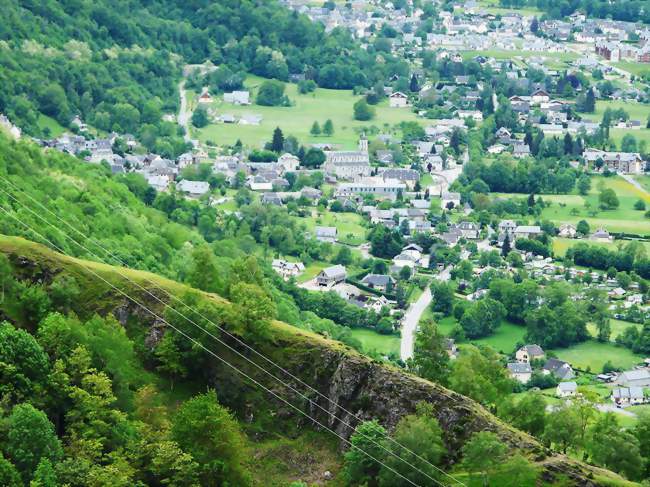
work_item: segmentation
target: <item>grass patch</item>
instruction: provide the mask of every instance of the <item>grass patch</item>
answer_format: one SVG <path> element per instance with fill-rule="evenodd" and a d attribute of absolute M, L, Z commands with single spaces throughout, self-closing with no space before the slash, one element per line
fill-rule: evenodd
<path fill-rule="evenodd" d="M 50 117 L 40 113 L 37 122 L 38 127 L 42 130 L 49 129 L 49 136 L 53 138 L 59 137 L 63 133 L 67 130 L 54 119 Z"/>
<path fill-rule="evenodd" d="M 365 352 L 367 353 L 374 351 L 382 355 L 399 355 L 400 351 L 400 337 L 395 335 L 384 335 L 369 329 L 357 328 L 351 330 L 352 337 L 360 341 Z"/>
<path fill-rule="evenodd" d="M 612 343 L 601 343 L 594 340 L 590 340 L 565 349 L 555 349 L 553 350 L 561 360 L 565 360 L 575 367 L 581 370 L 590 370 L 595 373 L 601 373 L 604 364 L 608 361 L 611 361 L 613 365 L 626 369 L 630 368 L 634 365 L 639 363 L 643 360 L 642 356 L 636 354 L 625 348 L 617 346 Z"/>
<path fill-rule="evenodd" d="M 323 472 L 328 470 L 336 474 L 341 469 L 341 457 L 337 450 L 336 438 L 323 433 L 309 431 L 295 438 L 274 438 L 255 443 L 250 447 L 250 470 L 254 477 L 254 484 L 275 487 L 284 487 L 293 482 L 301 481 L 313 486 L 322 479 Z M 337 486 L 344 485 L 335 479 L 332 485 Z"/>
<path fill-rule="evenodd" d="M 640 332 L 643 325 L 634 323 L 616 319 L 610 319 L 611 334 L 610 335 L 610 341 L 614 341 L 616 337 L 622 334 L 627 328 L 632 326 L 637 328 Z M 593 323 L 589 323 L 587 327 L 592 336 L 597 337 L 597 328 Z"/>
<path fill-rule="evenodd" d="M 650 205 L 650 194 L 636 187 L 619 176 L 608 177 L 598 176 L 592 176 L 592 188 L 588 195 L 582 196 L 573 194 L 565 195 L 541 195 L 545 200 L 554 203 L 549 207 L 544 209 L 542 213 L 542 219 L 549 219 L 557 224 L 564 223 L 576 223 L 583 219 L 588 222 L 593 230 L 599 227 L 603 227 L 610 231 L 640 234 L 650 234 L 650 222 L 644 216 L 644 211 L 634 210 L 634 205 L 639 198 Z M 598 195 L 601 187 L 614 189 L 620 202 L 620 207 L 614 210 L 599 210 Z M 596 211 L 595 216 L 591 216 L 589 211 Z M 589 210 L 584 206 L 587 201 L 590 206 Z"/>
<path fill-rule="evenodd" d="M 365 237 L 367 230 L 364 225 L 365 221 L 361 215 L 354 213 L 334 213 L 327 210 L 325 212 L 319 213 L 317 217 L 312 216 L 308 217 L 296 217 L 299 223 L 303 223 L 309 232 L 313 232 L 316 226 L 333 226 L 337 228 L 339 241 L 351 245 L 360 245 L 366 241 Z"/>
<path fill-rule="evenodd" d="M 629 61 L 619 61 L 611 64 L 620 69 L 627 71 L 632 74 L 636 76 L 641 76 L 645 73 L 650 72 L 650 67 L 646 64 Z"/>
<path fill-rule="evenodd" d="M 389 108 L 387 100 L 376 106 L 376 115 L 373 120 L 365 122 L 353 120 L 353 104 L 361 97 L 353 95 L 352 90 L 334 90 L 318 88 L 313 93 L 299 94 L 296 84 L 286 83 L 286 92 L 292 103 L 291 107 L 237 106 L 226 103 L 219 96 L 212 106 L 219 115 L 225 113 L 236 115 L 251 114 L 259 114 L 264 118 L 259 126 L 232 124 L 213 124 L 199 130 L 193 130 L 193 135 L 203 142 L 210 140 L 218 144 L 232 144 L 238 139 L 252 147 L 259 147 L 270 140 L 275 127 L 279 126 L 286 135 L 295 135 L 302 144 L 325 143 L 332 143 L 346 149 L 356 148 L 360 132 L 373 125 L 386 132 L 390 132 L 389 128 L 403 121 L 422 121 L 409 109 Z M 335 131 L 332 137 L 314 137 L 309 132 L 314 121 L 318 121 L 321 126 L 328 118 L 332 120 Z M 250 75 L 245 82 L 246 88 L 250 90 L 252 99 L 264 79 Z"/>
<path fill-rule="evenodd" d="M 516 344 L 524 341 L 524 336 L 526 332 L 526 328 L 504 320 L 493 335 L 488 337 L 467 341 L 473 344 L 482 344 L 487 345 L 504 354 L 509 354 L 514 351 Z M 448 316 L 438 321 L 439 330 L 444 335 L 449 335 L 458 322 L 453 316 Z M 428 308 L 421 318 L 432 317 Z"/>

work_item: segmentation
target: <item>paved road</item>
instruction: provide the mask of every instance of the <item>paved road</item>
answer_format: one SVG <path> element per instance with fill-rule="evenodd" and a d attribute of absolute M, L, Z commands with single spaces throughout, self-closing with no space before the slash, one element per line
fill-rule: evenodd
<path fill-rule="evenodd" d="M 602 404 L 598 404 L 596 407 L 599 411 L 604 412 L 611 412 L 625 416 L 636 418 L 637 415 L 633 412 L 622 408 L 617 408 L 614 404 L 610 403 L 606 403 Z"/>
<path fill-rule="evenodd" d="M 650 194 L 641 184 L 630 175 L 628 174 L 620 174 L 621 177 L 634 186 L 643 192 L 647 194 Z"/>
<path fill-rule="evenodd" d="M 405 361 L 412 357 L 414 352 L 414 346 L 415 334 L 417 327 L 422 315 L 432 301 L 432 297 L 430 287 L 428 286 L 417 301 L 409 306 L 402 321 L 401 334 L 401 340 L 400 353 L 401 359 Z M 440 281 L 448 281 L 450 277 L 452 266 L 448 266 L 437 274 L 434 278 Z M 464 259 L 470 254 L 468 252 Z"/>
<path fill-rule="evenodd" d="M 189 123 L 190 115 L 188 111 L 187 97 L 185 91 L 185 80 L 182 80 L 179 84 L 180 103 L 180 107 L 179 112 L 177 118 L 178 124 L 185 128 L 185 133 L 184 138 L 186 142 L 190 142 L 191 140 L 189 128 Z"/>
<path fill-rule="evenodd" d="M 430 288 L 427 285 L 427 287 L 417 301 L 409 307 L 402 321 L 401 337 L 401 348 L 400 353 L 401 359 L 405 361 L 413 357 L 415 332 L 421 316 L 422 314 L 430 304 L 432 297 Z"/>

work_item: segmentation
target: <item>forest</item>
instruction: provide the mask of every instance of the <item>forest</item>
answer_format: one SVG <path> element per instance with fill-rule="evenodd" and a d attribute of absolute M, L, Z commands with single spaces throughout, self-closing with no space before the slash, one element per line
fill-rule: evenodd
<path fill-rule="evenodd" d="M 130 133 L 148 141 L 148 149 L 172 157 L 185 150 L 178 129 L 161 121 L 161 114 L 178 111 L 177 85 L 184 64 L 210 61 L 217 66 L 227 66 L 233 72 L 251 72 L 265 77 L 287 80 L 290 74 L 304 74 L 321 86 L 331 88 L 350 88 L 370 85 L 394 72 L 403 61 L 395 59 L 388 53 L 381 53 L 387 62 L 377 69 L 375 65 L 375 53 L 363 51 L 344 29 L 336 29 L 327 35 L 322 25 L 311 23 L 306 16 L 291 12 L 274 1 L 234 0 L 216 3 L 203 0 L 189 2 L 173 1 L 110 1 L 70 0 L 37 2 L 13 0 L 3 3 L 3 15 L 0 21 L 0 78 L 3 88 L 0 98 L 0 111 L 31 135 L 47 138 L 51 133 L 39 123 L 39 114 L 45 114 L 67 128 L 76 114 L 97 130 Z"/>
<path fill-rule="evenodd" d="M 547 14 L 550 18 L 559 19 L 570 15 L 579 10 L 583 11 L 591 18 L 609 18 L 622 21 L 650 23 L 650 13 L 647 9 L 647 2 L 643 0 L 618 0 L 614 2 L 609 2 L 601 0 L 500 0 L 499 4 L 504 7 L 532 7 L 540 9 Z"/>

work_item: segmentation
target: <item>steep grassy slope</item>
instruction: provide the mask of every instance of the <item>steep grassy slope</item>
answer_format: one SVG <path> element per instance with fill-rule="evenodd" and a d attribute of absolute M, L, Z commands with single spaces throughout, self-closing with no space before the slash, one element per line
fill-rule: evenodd
<path fill-rule="evenodd" d="M 566 475 L 577 485 L 626 485 L 624 481 L 609 472 L 584 465 L 559 455 L 554 455 L 531 437 L 506 425 L 471 400 L 437 385 L 368 359 L 341 344 L 275 321 L 265 339 L 256 341 L 254 347 L 326 396 L 361 418 L 375 418 L 390 428 L 404 415 L 413 411 L 417 402 L 426 401 L 434 406 L 436 415 L 444 431 L 444 438 L 452 463 L 458 459 L 460 448 L 473 432 L 485 430 L 493 431 L 507 443 L 544 467 L 545 479 L 552 482 L 557 474 Z M 37 244 L 16 237 L 0 237 L 0 253 L 7 255 L 14 269 L 14 274 L 23 279 L 48 284 L 56 275 L 70 275 L 75 277 L 82 292 L 73 310 L 82 317 L 96 313 L 113 314 L 140 343 L 143 349 L 155 347 L 164 327 L 160 320 L 111 287 L 112 285 L 149 308 L 153 314 L 163 317 L 165 306 L 149 295 L 147 290 L 160 297 L 166 296 L 159 288 L 182 298 L 190 288 L 151 274 L 115 268 L 107 265 L 79 260 L 55 253 Z M 315 428 L 313 422 L 297 413 L 292 408 L 268 395 L 214 358 L 208 361 L 202 375 L 193 378 L 197 383 L 215 387 L 221 400 L 249 425 L 249 432 L 258 431 L 261 439 L 277 431 L 291 439 Z M 207 340 L 202 342 L 215 353 L 278 394 L 286 398 L 295 406 L 345 437 L 349 437 L 356 420 L 349 414 L 338 411 L 323 398 L 311 392 L 308 401 L 273 381 L 261 371 L 224 346 Z M 201 293 L 196 304 L 211 303 L 224 311 L 224 326 L 229 327 L 228 316 L 231 305 L 217 296 Z M 255 361 L 261 360 L 229 338 L 228 343 L 237 351 Z M 319 406 L 334 413 L 334 417 L 327 415 Z M 297 388 L 299 384 L 284 377 Z M 134 282 L 125 281 L 125 274 Z"/>

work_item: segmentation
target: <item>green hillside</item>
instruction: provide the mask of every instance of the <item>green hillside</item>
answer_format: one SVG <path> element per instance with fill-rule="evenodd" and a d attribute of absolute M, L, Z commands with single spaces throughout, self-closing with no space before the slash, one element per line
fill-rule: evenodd
<path fill-rule="evenodd" d="M 89 478 L 111 479 L 111 485 L 133 485 L 136 481 L 165 483 L 170 478 L 181 478 L 176 485 L 194 485 L 186 479 L 223 478 L 241 485 L 285 485 L 291 480 L 313 480 L 314 472 L 328 468 L 336 474 L 341 463 L 332 440 L 323 430 L 316 435 L 302 417 L 215 358 L 220 357 L 326 425 L 330 420 L 324 409 L 312 408 L 294 391 L 278 385 L 257 364 L 262 359 L 243 360 L 241 345 L 228 339 L 231 348 L 214 342 L 171 309 L 182 309 L 171 296 L 190 304 L 204 316 L 238 336 L 322 393 L 311 401 L 327 407 L 326 399 L 334 400 L 366 417 L 373 417 L 390 426 L 423 399 L 430 403 L 441 426 L 450 461 L 458 457 L 462 443 L 475 431 L 492 430 L 507 444 L 556 473 L 569 473 L 576 481 L 595 475 L 601 485 L 624 485 L 621 480 L 602 470 L 588 468 L 560 456 L 555 458 L 532 438 L 502 423 L 469 399 L 395 369 L 377 364 L 334 342 L 276 321 L 264 326 L 248 321 L 242 307 L 153 275 L 62 256 L 23 239 L 4 237 L 0 239 L 0 268 L 6 293 L 0 311 L 11 323 L 0 326 L 3 339 L 0 358 L 13 350 L 30 350 L 31 361 L 15 360 L 16 368 L 3 371 L 2 391 L 17 423 L 21 414 L 40 418 L 51 448 L 38 456 L 38 470 L 20 460 L 9 442 L 0 442 L 0 447 L 27 480 L 48 473 L 72 485 Z M 193 338 L 206 349 L 194 347 L 164 325 L 163 320 Z M 294 461 L 305 444 L 314 449 L 308 460 Z M 209 437 L 195 429 L 213 428 L 215 423 L 221 426 Z M 349 433 L 339 419 L 330 424 L 345 435 Z M 192 322 L 209 324 L 193 312 Z M 336 376 L 347 377 L 343 384 L 337 381 Z M 40 368 L 34 369 L 34 360 L 40 360 Z M 48 401 L 39 392 L 47 390 Z M 162 303 L 149 292 L 163 298 Z"/>

